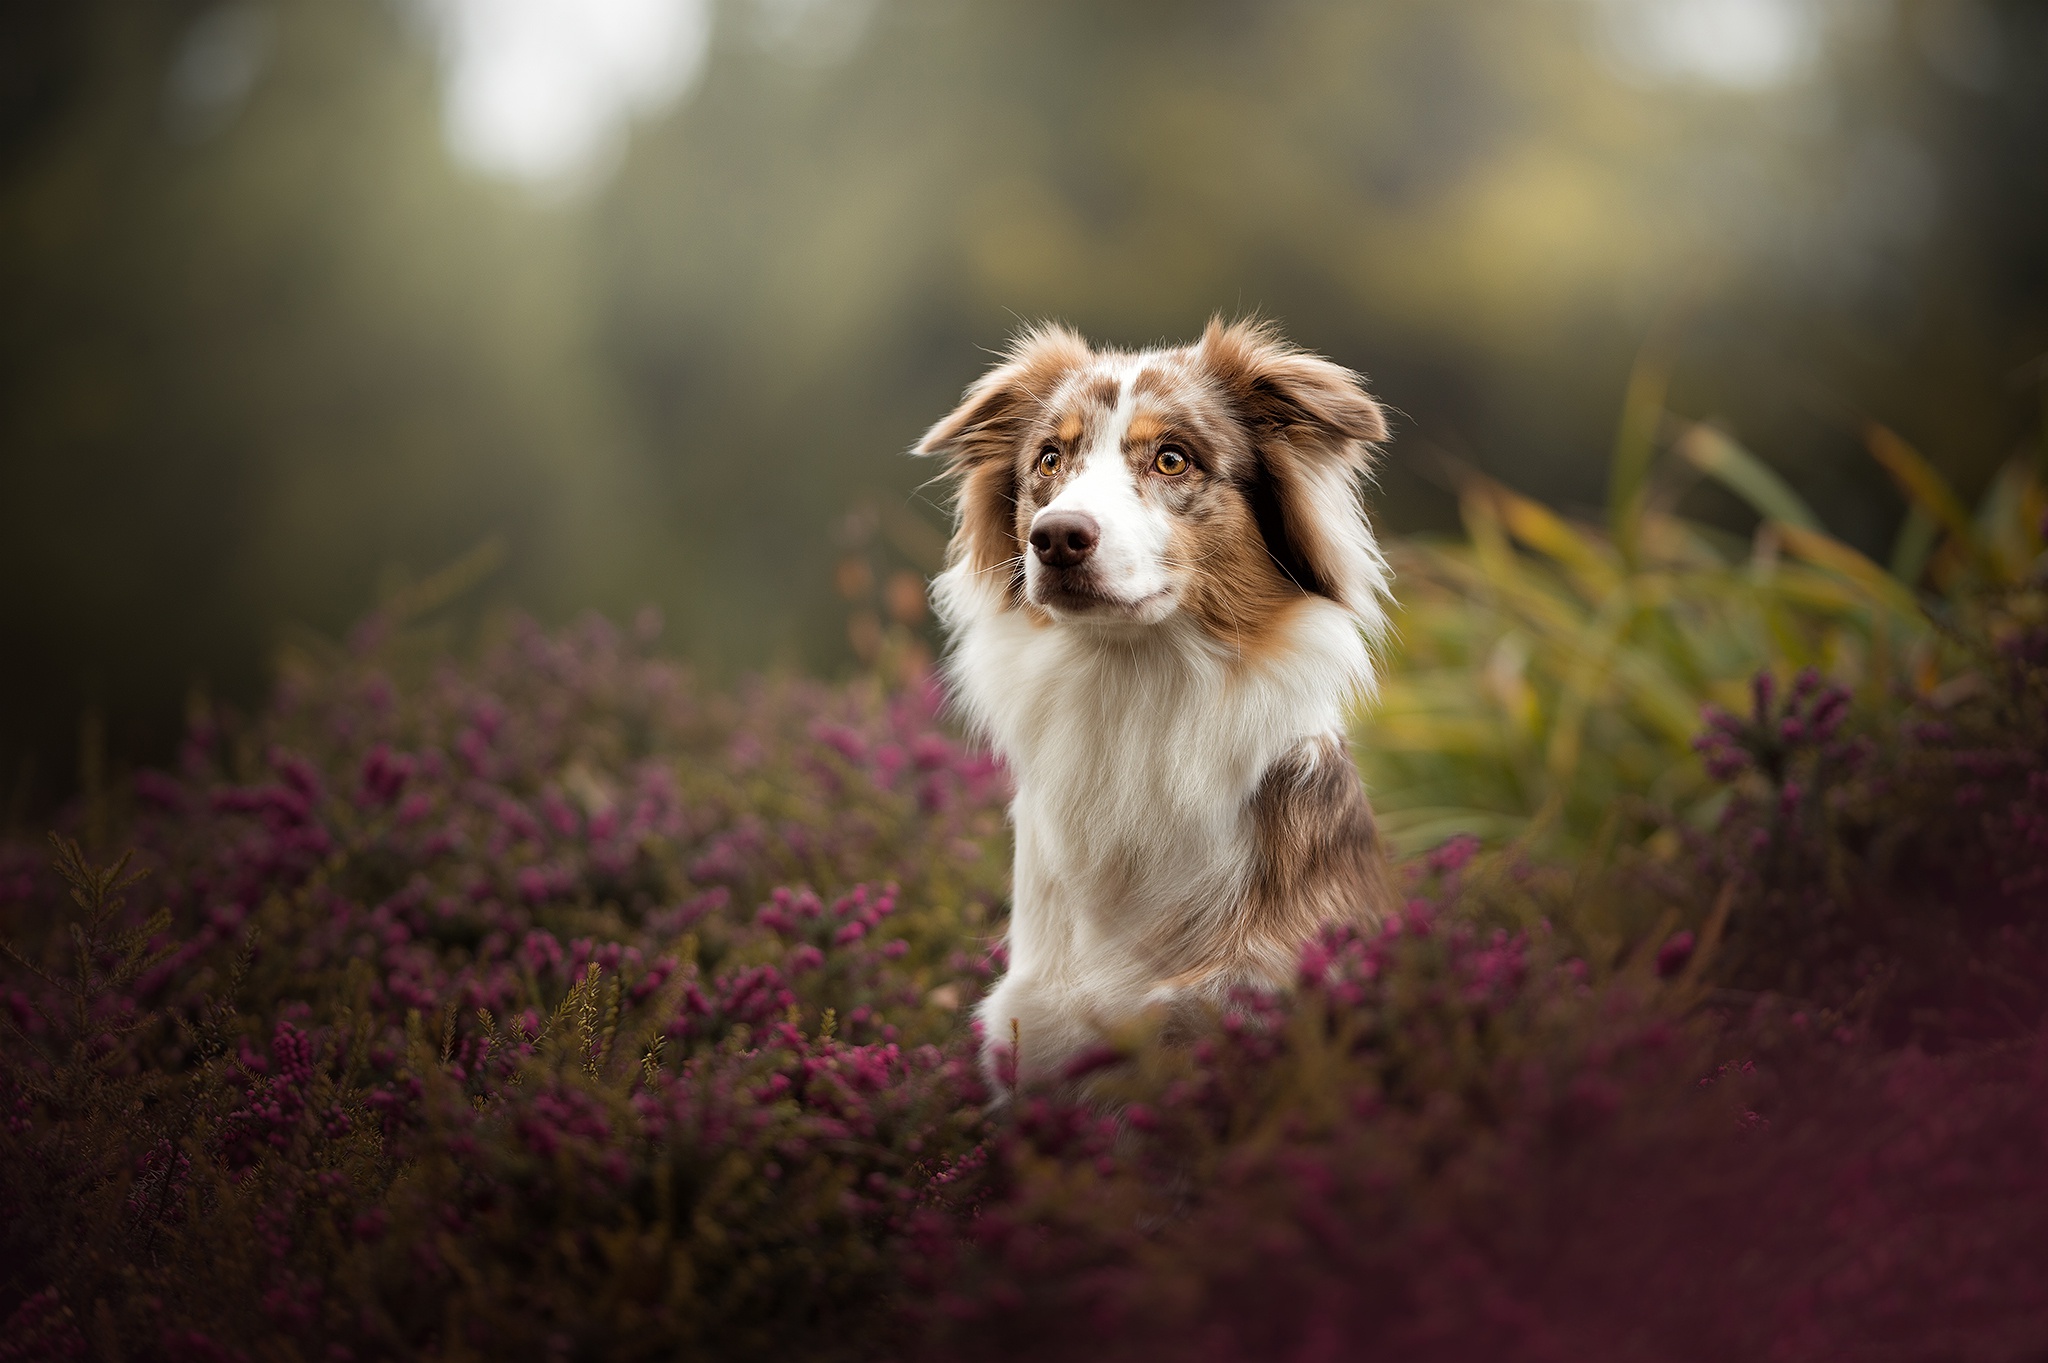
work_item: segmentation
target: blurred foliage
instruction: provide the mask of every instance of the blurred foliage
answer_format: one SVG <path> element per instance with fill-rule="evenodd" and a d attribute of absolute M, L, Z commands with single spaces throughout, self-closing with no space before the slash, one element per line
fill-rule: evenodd
<path fill-rule="evenodd" d="M 1356 743 L 1385 831 L 1398 847 L 1419 851 L 1458 833 L 1580 847 L 1675 816 L 1688 826 L 1708 827 L 1727 795 L 1693 749 L 1705 709 L 1743 709 L 1757 673 L 1812 670 L 1877 706 L 1899 691 L 1940 706 L 1974 692 L 1982 659 L 1954 640 L 1958 614 L 1987 597 L 2042 581 L 2048 506 L 2041 449 L 2025 449 L 2001 468 L 1973 516 L 1944 477 L 1894 431 L 1870 423 L 1867 449 L 1911 505 L 1886 570 L 1834 535 L 1777 473 L 1720 429 L 1663 412 L 1660 356 L 1646 350 L 1623 417 L 1606 526 L 1581 524 L 1476 473 L 1462 473 L 1463 541 L 1406 540 L 1395 551 L 1403 606 L 1398 653 L 1380 701 L 1357 718 Z M 1749 542 L 1673 513 L 1683 480 L 1704 475 L 1745 500 L 1760 519 Z M 1665 478 L 1652 482 L 1654 431 L 1672 430 Z"/>
<path fill-rule="evenodd" d="M 1794 24 L 1780 70 L 1671 65 L 1634 51 L 1668 8 L 1630 0 L 1388 0 L 1362 5 L 716 0 L 703 71 L 579 196 L 539 195 L 466 172 L 441 147 L 439 49 L 409 0 L 40 0 L 0 16 L 0 776 L 17 811 L 72 786 L 81 712 L 103 716 L 84 762 L 168 753 L 191 685 L 253 704 L 269 639 L 287 619 L 338 632 L 365 604 L 494 536 L 506 553 L 490 593 L 552 617 L 656 602 L 685 650 L 708 665 L 840 667 L 876 646 L 844 632 L 833 566 L 850 551 L 876 555 L 876 583 L 922 568 L 942 519 L 899 454 L 1022 318 L 1056 314 L 1116 343 L 1188 335 L 1210 311 L 1263 311 L 1308 344 L 1367 371 L 1403 417 L 1380 508 L 1392 530 L 1454 523 L 1429 474 L 1444 453 L 1554 504 L 1597 501 L 1602 433 L 1636 344 L 1674 297 L 1696 300 L 1669 340 L 1672 406 L 1706 414 L 1774 460 L 1835 532 L 1874 555 L 1903 509 L 1854 452 L 1866 413 L 1899 432 L 1974 499 L 2034 416 L 2007 376 L 2043 349 L 2048 34 L 2024 0 L 1765 0 L 1731 7 Z M 223 31 L 248 38 L 246 81 L 195 87 L 191 63 Z M 872 507 L 884 533 L 852 546 L 840 534 L 847 506 Z M 1738 526 L 1739 503 L 1702 493 L 1695 517 Z"/>

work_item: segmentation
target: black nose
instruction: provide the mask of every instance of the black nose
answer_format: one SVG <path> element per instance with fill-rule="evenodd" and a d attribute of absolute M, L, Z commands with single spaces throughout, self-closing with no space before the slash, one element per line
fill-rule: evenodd
<path fill-rule="evenodd" d="M 1069 568 L 1079 565 L 1092 555 L 1100 539 L 1100 527 L 1094 517 L 1078 510 L 1045 513 L 1035 520 L 1030 536 L 1030 543 L 1039 560 L 1048 567 Z"/>

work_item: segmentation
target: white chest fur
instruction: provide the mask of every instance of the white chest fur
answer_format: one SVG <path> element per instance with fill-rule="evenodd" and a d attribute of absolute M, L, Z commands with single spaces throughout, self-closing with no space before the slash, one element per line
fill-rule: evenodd
<path fill-rule="evenodd" d="M 1054 1073 L 1101 1031 L 1140 1012 L 1177 968 L 1168 950 L 1189 925 L 1241 907 L 1256 848 L 1248 804 L 1270 764 L 1304 739 L 1342 731 L 1345 703 L 1371 684 L 1370 656 L 1353 616 L 1331 602 L 1305 601 L 1262 663 L 1239 662 L 1193 626 L 1104 627 L 1082 622 L 1035 624 L 1018 611 L 991 609 L 969 581 L 941 582 L 939 595 L 956 627 L 950 666 L 957 701 L 1008 762 L 1017 786 L 1013 812 L 1016 841 L 1008 970 L 979 1012 L 989 1038 L 1006 1044 L 1015 1024 L 1024 1074 Z"/>

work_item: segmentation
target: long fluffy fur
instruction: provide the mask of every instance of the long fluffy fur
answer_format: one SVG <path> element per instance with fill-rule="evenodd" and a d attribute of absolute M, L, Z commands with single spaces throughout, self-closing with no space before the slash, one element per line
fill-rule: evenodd
<path fill-rule="evenodd" d="M 953 640 L 947 664 L 957 705 L 1008 761 L 1018 788 L 1009 970 L 980 1007 L 991 1071 L 1014 1034 L 1023 1077 L 1053 1076 L 1103 1032 L 1151 1007 L 1220 997 L 1236 987 L 1285 988 L 1302 943 L 1328 921 L 1367 921 L 1387 910 L 1390 890 L 1371 814 L 1343 741 L 1346 706 L 1374 688 L 1373 646 L 1384 630 L 1388 578 L 1356 489 L 1385 421 L 1355 375 L 1288 345 L 1266 326 L 1212 324 L 1196 345 L 1135 353 L 1093 350 L 1064 328 L 1030 330 L 917 448 L 947 459 L 960 484 L 956 535 L 933 597 Z M 1100 546 L 1081 567 L 1057 567 L 1028 543 L 1045 516 L 1080 510 L 1101 526 Z"/>

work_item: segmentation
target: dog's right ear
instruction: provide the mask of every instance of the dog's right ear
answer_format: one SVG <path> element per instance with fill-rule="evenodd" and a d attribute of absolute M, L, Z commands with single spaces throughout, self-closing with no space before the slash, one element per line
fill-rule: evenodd
<path fill-rule="evenodd" d="M 1025 329 L 1013 342 L 1000 363 L 969 387 L 960 406 L 929 429 L 912 450 L 912 454 L 945 458 L 955 470 L 998 456 L 1013 456 L 1023 430 L 1067 373 L 1091 361 L 1089 345 L 1073 331 L 1053 322 Z"/>
<path fill-rule="evenodd" d="M 1017 530 L 1018 452 L 1024 434 L 1067 374 L 1089 363 L 1093 353 L 1079 335 L 1058 324 L 1041 324 L 1020 334 L 1001 362 L 970 387 L 960 406 L 932 427 L 912 449 L 913 454 L 942 458 L 959 479 L 957 527 L 948 551 L 949 563 L 966 563 L 977 578 L 991 585 L 1000 583 L 1013 604 L 1024 599 L 1023 547 Z"/>

